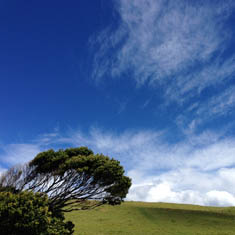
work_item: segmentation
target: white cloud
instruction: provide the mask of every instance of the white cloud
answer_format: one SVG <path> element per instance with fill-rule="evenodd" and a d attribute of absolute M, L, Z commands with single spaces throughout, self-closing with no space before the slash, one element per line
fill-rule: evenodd
<path fill-rule="evenodd" d="M 197 111 L 197 115 L 201 117 L 206 116 L 206 117 L 214 115 L 220 115 L 218 116 L 229 114 L 227 113 L 232 112 L 235 105 L 235 86 L 231 86 L 225 90 L 218 95 L 211 98 L 209 100 L 206 104 L 206 101 Z M 210 112 L 207 111 L 209 110 Z"/>
<path fill-rule="evenodd" d="M 205 193 L 202 193 L 198 191 L 193 190 L 173 191 L 170 186 L 168 182 L 164 182 L 157 185 L 146 186 L 132 187 L 128 195 L 127 200 L 143 201 L 150 202 L 165 202 L 176 203 L 191 204 L 217 206 L 235 206 L 235 196 L 232 194 L 225 191 L 209 191 Z"/>
<path fill-rule="evenodd" d="M 2 148 L 4 153 L 1 154 L 0 157 L 1 162 L 8 163 L 6 164 L 12 165 L 24 163 L 29 161 L 38 154 L 41 150 L 39 146 L 35 144 L 9 144 Z"/>
<path fill-rule="evenodd" d="M 6 171 L 8 170 L 4 168 L 2 168 L 0 166 L 0 177 L 1 175 L 2 174 Z"/>
<path fill-rule="evenodd" d="M 9 167 L 18 164 L 20 164 L 28 162 L 34 158 L 38 153 L 49 148 L 55 144 L 57 144 L 60 137 L 58 129 L 53 132 L 43 134 L 34 139 L 27 143 L 21 143 L 7 144 L 5 145 L 1 144 L 0 148 L 1 152 L 0 157 L 0 167 L 1 169 L 1 165 L 6 165 Z"/>
<path fill-rule="evenodd" d="M 133 73 L 133 77 L 139 85 L 146 82 L 153 84 L 167 84 L 167 88 L 165 91 L 167 99 L 173 99 L 180 102 L 193 95 L 198 94 L 205 88 L 222 82 L 231 77 L 235 73 L 234 61 L 234 57 L 226 58 L 222 57 L 223 52 L 226 48 L 225 44 L 231 40 L 231 33 L 225 25 L 227 19 L 233 11 L 234 3 L 231 1 L 220 1 L 211 3 L 210 1 L 196 2 L 191 1 L 139 0 L 120 0 L 115 1 L 120 18 L 120 23 L 118 28 L 115 32 L 108 28 L 90 41 L 101 47 L 100 50 L 95 54 L 94 63 L 93 77 L 98 79 L 106 75 L 113 77 Z"/>
<path fill-rule="evenodd" d="M 94 49 L 94 54 L 93 78 L 98 80 L 103 78 L 118 77 L 135 79 L 137 85 L 148 84 L 156 89 L 157 96 L 163 95 L 165 101 L 159 105 L 165 110 L 171 106 L 167 105 L 177 104 L 183 113 L 175 119 L 179 127 L 193 142 L 200 139 L 192 134 L 205 124 L 211 123 L 217 118 L 233 112 L 235 101 L 235 87 L 227 88 L 235 77 L 235 54 L 227 47 L 233 43 L 234 37 L 233 33 L 228 22 L 235 9 L 235 1 L 211 1 L 161 0 L 115 0 L 115 9 L 120 17 L 116 28 L 110 27 L 95 35 L 90 41 Z M 146 100 L 142 107 L 146 107 L 150 101 Z M 223 128 L 225 123 L 220 123 Z"/>
<path fill-rule="evenodd" d="M 211 191 L 206 194 L 207 197 L 206 198 L 207 201 L 206 204 L 209 205 L 228 206 L 235 205 L 235 199 L 234 195 L 231 194 L 227 192 L 223 191 Z"/>
<path fill-rule="evenodd" d="M 162 131 L 157 132 L 151 131 L 127 131 L 120 134 L 110 131 L 106 131 L 92 127 L 88 135 L 84 135 L 81 131 L 77 131 L 70 133 L 68 138 L 62 138 L 57 140 L 58 142 L 65 143 L 69 143 L 75 146 L 84 145 L 88 146 L 97 152 L 101 152 L 117 158 L 128 165 L 134 164 L 135 168 L 139 168 L 143 171 L 147 169 L 162 170 L 174 169 L 180 167 L 193 167 L 203 171 L 216 170 L 223 167 L 228 167 L 235 163 L 234 153 L 235 151 L 235 139 L 231 138 L 223 138 L 223 133 L 220 134 L 206 131 L 198 135 L 192 134 L 192 133 L 188 135 L 186 140 L 171 145 L 166 143 L 164 139 L 166 132 Z"/>
<path fill-rule="evenodd" d="M 224 141 L 220 141 L 218 142 L 201 149 L 195 150 L 188 162 L 188 165 L 194 167 L 200 168 L 202 170 L 214 170 L 223 167 L 227 167 L 232 165 L 235 164 L 235 144 L 234 140 L 226 140 Z"/>
<path fill-rule="evenodd" d="M 147 201 L 152 202 L 169 202 L 178 203 L 197 204 L 202 205 L 225 206 L 235 206 L 235 196 L 234 183 L 233 179 L 235 172 L 235 168 L 232 169 L 222 169 L 223 172 L 226 172 L 226 177 L 222 176 L 220 171 L 212 173 L 208 172 L 204 173 L 190 169 L 175 170 L 168 172 L 162 174 L 157 176 L 148 176 L 138 184 L 134 184 L 131 189 L 128 195 L 127 200 Z M 133 175 L 133 172 L 130 174 Z"/>
<path fill-rule="evenodd" d="M 214 121 L 220 120 L 220 125 L 216 125 L 217 133 L 215 137 L 214 133 L 211 137 L 211 139 L 217 138 L 225 135 L 225 134 L 229 129 L 233 128 L 234 122 L 232 118 L 234 114 L 235 100 L 235 86 L 233 85 L 224 89 L 220 89 L 219 92 L 215 92 L 212 97 L 208 97 L 204 100 L 201 100 L 191 104 L 186 108 L 184 110 L 181 114 L 176 117 L 175 122 L 181 130 L 192 142 L 199 138 L 193 134 L 202 128 L 205 129 L 206 126 L 209 126 L 206 124 L 213 124 Z M 207 136 L 212 134 L 211 133 L 208 128 L 208 131 L 204 131 L 203 134 L 208 140 Z M 231 120 L 224 122 L 223 119 L 225 117 Z M 202 135 L 200 138 L 203 141 Z"/>
<path fill-rule="evenodd" d="M 166 90 L 166 95 L 169 99 L 174 100 L 182 104 L 185 100 L 185 96 L 188 98 L 198 95 L 207 87 L 214 87 L 224 83 L 229 80 L 233 79 L 235 75 L 235 56 L 228 58 L 222 58 L 215 60 L 210 64 L 204 66 L 198 71 L 191 71 L 185 74 L 175 76 L 174 80 L 174 84 L 171 84 Z"/>

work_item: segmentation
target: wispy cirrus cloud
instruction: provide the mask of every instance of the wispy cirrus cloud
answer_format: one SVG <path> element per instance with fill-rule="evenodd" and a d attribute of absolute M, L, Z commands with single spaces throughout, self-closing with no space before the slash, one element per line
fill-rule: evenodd
<path fill-rule="evenodd" d="M 154 88 L 162 103 L 155 104 L 166 110 L 174 103 L 182 110 L 182 114 L 174 117 L 181 131 L 189 129 L 196 131 L 200 126 L 212 121 L 232 110 L 233 104 L 233 89 L 228 87 L 235 82 L 235 53 L 231 46 L 234 42 L 234 33 L 231 27 L 230 19 L 235 10 L 235 1 L 195 1 L 139 0 L 130 1 L 126 0 L 115 0 L 115 9 L 119 17 L 116 27 L 110 26 L 92 37 L 90 41 L 93 46 L 94 59 L 92 75 L 95 80 L 124 77 L 126 79 L 135 79 L 137 86 L 147 84 Z"/>
<path fill-rule="evenodd" d="M 218 135 L 224 135 L 229 129 L 233 128 L 234 123 L 233 119 L 234 115 L 235 99 L 235 86 L 232 85 L 224 89 L 214 92 L 214 95 L 203 100 L 199 100 L 191 104 L 178 116 L 175 121 L 178 126 L 182 130 L 186 137 L 191 138 L 193 132 L 200 130 L 203 125 L 204 133 L 206 133 L 205 129 L 207 129 L 207 124 L 217 120 L 223 120 L 225 118 L 229 118 L 229 121 L 224 122 L 220 121 L 220 125 L 215 127 Z"/>
<path fill-rule="evenodd" d="M 205 65 L 197 71 L 188 71 L 181 75 L 177 75 L 174 79 L 174 85 L 170 85 L 166 90 L 166 96 L 171 100 L 177 101 L 178 103 L 182 103 L 185 101 L 185 97 L 190 98 L 195 97 L 199 97 L 201 93 L 204 89 L 209 87 L 213 89 L 217 86 L 226 84 L 229 80 L 233 80 L 235 75 L 235 57 L 233 56 L 226 59 L 222 58 L 214 60 L 209 65 Z M 218 102 L 221 100 L 217 100 Z"/>
<path fill-rule="evenodd" d="M 198 109 L 197 112 L 198 115 L 201 116 L 210 110 L 209 114 L 211 115 L 215 115 L 222 116 L 227 114 L 234 110 L 235 102 L 235 86 L 231 86 L 222 92 L 220 92 L 217 96 L 213 97 L 207 102 Z"/>
<path fill-rule="evenodd" d="M 39 145 L 30 143 L 19 144 L 17 143 L 15 144 L 10 144 L 6 145 L 2 148 L 3 152 L 0 156 L 1 163 L 2 161 L 9 166 L 13 166 L 12 165 L 24 163 L 30 161 L 36 154 L 40 152 L 41 149 Z"/>
<path fill-rule="evenodd" d="M 34 158 L 38 153 L 47 149 L 52 148 L 59 144 L 58 139 L 60 138 L 58 129 L 53 130 L 55 131 L 49 133 L 45 133 L 36 137 L 36 138 L 24 143 L 18 143 L 18 142 L 7 144 L 1 144 L 0 147 L 0 172 L 2 167 L 3 171 L 4 170 L 14 165 L 21 164 L 28 162 Z"/>
<path fill-rule="evenodd" d="M 114 77 L 118 77 L 125 74 L 131 74 L 139 85 L 147 82 L 150 84 L 167 84 L 166 95 L 176 100 L 185 99 L 185 93 L 190 97 L 194 94 L 199 93 L 205 88 L 230 78 L 235 71 L 233 56 L 226 58 L 223 57 L 223 53 L 226 49 L 227 43 L 231 42 L 232 33 L 226 25 L 226 21 L 232 12 L 234 5 L 233 1 L 199 1 L 195 2 L 189 1 L 172 1 L 138 0 L 130 1 L 124 0 L 114 1 L 116 4 L 116 9 L 120 17 L 120 23 L 116 30 L 107 29 L 102 32 L 91 40 L 91 41 L 100 47 L 94 57 L 93 78 L 100 79 L 106 75 Z"/>

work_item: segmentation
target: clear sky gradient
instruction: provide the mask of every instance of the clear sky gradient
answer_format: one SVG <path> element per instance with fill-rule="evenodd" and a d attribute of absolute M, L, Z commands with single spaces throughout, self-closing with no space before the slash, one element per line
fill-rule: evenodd
<path fill-rule="evenodd" d="M 87 146 L 96 152 L 106 154 L 119 160 L 126 170 L 126 174 L 132 178 L 133 185 L 128 195 L 128 200 L 157 201 L 225 206 L 230 205 L 235 206 L 235 3 L 231 0 L 206 0 L 202 1 L 184 0 L 135 0 L 55 1 L 30 1 L 2 0 L 0 5 L 0 171 L 2 172 L 15 164 L 27 162 L 41 151 L 52 148 L 57 149 L 76 146 Z"/>

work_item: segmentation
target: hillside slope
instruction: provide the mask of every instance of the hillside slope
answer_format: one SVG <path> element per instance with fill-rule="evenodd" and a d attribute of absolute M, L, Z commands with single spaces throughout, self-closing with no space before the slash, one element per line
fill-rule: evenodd
<path fill-rule="evenodd" d="M 122 205 L 113 207 L 111 206 L 103 206 L 94 210 L 88 211 L 78 211 L 67 214 L 66 218 L 74 222 L 76 226 L 75 235 L 115 235 L 119 234 L 134 235 L 204 235 L 235 235 L 235 208 L 229 207 L 225 208 L 211 207 L 205 207 L 189 205 L 185 205 L 162 203 L 125 202 Z"/>

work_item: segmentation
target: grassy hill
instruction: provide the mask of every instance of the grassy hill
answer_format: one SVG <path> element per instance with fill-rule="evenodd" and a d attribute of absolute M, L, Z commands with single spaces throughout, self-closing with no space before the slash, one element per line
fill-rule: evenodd
<path fill-rule="evenodd" d="M 94 210 L 86 211 L 79 211 L 68 213 L 66 218 L 74 222 L 76 226 L 75 234 L 84 235 L 115 235 L 119 234 L 134 235 L 196 235 L 235 235 L 235 208 L 230 207 L 224 208 L 174 204 L 162 203 L 125 202 L 122 205 L 113 207 L 114 206 L 103 206 Z"/>

